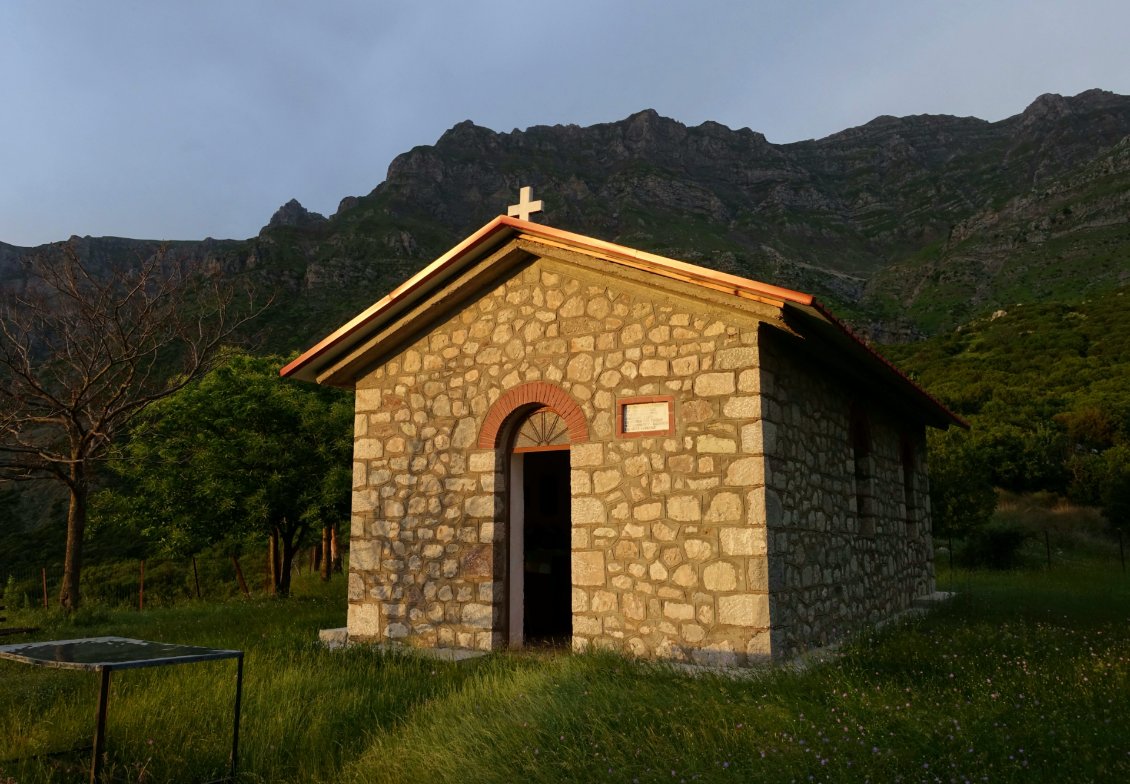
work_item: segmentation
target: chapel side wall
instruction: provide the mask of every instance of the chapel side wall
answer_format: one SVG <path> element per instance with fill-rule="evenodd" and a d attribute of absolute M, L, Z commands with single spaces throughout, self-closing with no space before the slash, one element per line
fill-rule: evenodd
<path fill-rule="evenodd" d="M 913 599 L 935 590 L 925 457 L 924 426 L 895 419 L 878 407 L 867 407 L 868 393 L 844 387 L 780 338 L 762 336 L 762 383 L 767 461 L 766 489 L 773 651 L 775 657 L 787 657 L 837 640 L 909 607 Z M 874 534 L 869 534 L 857 511 L 855 467 L 850 426 L 853 403 L 864 407 L 870 427 L 872 450 L 866 459 Z M 907 510 L 902 457 L 904 439 L 914 447 L 911 510 Z"/>
<path fill-rule="evenodd" d="M 759 319 L 750 313 L 656 291 L 624 272 L 614 276 L 543 259 L 516 274 L 361 379 L 358 384 L 349 596 L 349 633 L 353 639 L 402 640 L 425 646 L 495 649 L 505 646 L 504 566 L 507 524 L 502 450 L 476 447 L 488 410 L 504 391 L 530 381 L 548 381 L 563 388 L 580 405 L 589 428 L 588 441 L 571 446 L 574 646 L 610 646 L 642 655 L 703 662 L 742 663 L 769 655 L 769 612 L 757 348 Z M 625 438 L 615 435 L 616 400 L 626 396 L 673 396 L 675 432 L 659 437 Z"/>

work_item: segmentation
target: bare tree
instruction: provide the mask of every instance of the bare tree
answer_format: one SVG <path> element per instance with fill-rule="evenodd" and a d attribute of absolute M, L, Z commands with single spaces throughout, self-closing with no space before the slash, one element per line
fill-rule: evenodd
<path fill-rule="evenodd" d="M 79 606 L 82 550 L 92 469 L 127 423 L 153 402 L 171 394 L 205 372 L 221 344 L 261 310 L 250 294 L 234 308 L 234 293 L 216 279 L 187 272 L 162 249 L 130 270 L 95 271 L 68 243 L 57 257 L 36 256 L 24 261 L 27 283 L 23 290 L 0 293 L 0 483 L 47 477 L 62 483 L 69 491 L 65 562 L 59 604 L 71 611 Z"/>

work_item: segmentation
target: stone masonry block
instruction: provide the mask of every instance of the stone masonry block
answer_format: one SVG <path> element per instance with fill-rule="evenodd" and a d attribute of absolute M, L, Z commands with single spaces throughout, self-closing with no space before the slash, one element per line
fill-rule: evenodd
<path fill-rule="evenodd" d="M 370 571 L 376 569 L 379 564 L 381 548 L 379 541 L 354 539 L 350 544 L 350 563 L 351 571 Z"/>
<path fill-rule="evenodd" d="M 364 639 L 381 637 L 381 629 L 380 604 L 369 602 L 367 603 L 349 603 L 347 617 L 347 625 L 350 637 Z"/>
<path fill-rule="evenodd" d="M 477 518 L 493 518 L 495 514 L 495 504 L 496 498 L 493 494 L 489 495 L 472 496 L 464 501 L 464 512 L 468 517 Z"/>
<path fill-rule="evenodd" d="M 695 394 L 702 397 L 733 394 L 735 387 L 735 378 L 733 372 L 714 372 L 710 373 L 703 373 L 695 378 L 693 388 Z"/>
<path fill-rule="evenodd" d="M 737 444 L 734 439 L 718 437 L 710 434 L 699 435 L 696 439 L 696 445 L 697 451 L 701 454 L 734 454 L 737 450 Z"/>
<path fill-rule="evenodd" d="M 573 445 L 570 450 L 570 456 L 571 466 L 575 468 L 582 467 L 602 466 L 604 461 L 604 445 L 600 443 L 583 443 Z"/>
<path fill-rule="evenodd" d="M 358 602 L 364 597 L 365 593 L 364 579 L 359 572 L 351 570 L 348 576 L 348 600 L 351 602 Z"/>
<path fill-rule="evenodd" d="M 469 453 L 468 466 L 469 470 L 473 472 L 494 472 L 496 463 L 496 454 L 493 449 L 488 451 L 473 451 Z"/>
<path fill-rule="evenodd" d="M 748 368 L 755 365 L 757 361 L 757 350 L 751 346 L 738 347 L 720 350 L 715 353 L 715 367 L 726 370 Z"/>
<path fill-rule="evenodd" d="M 725 491 L 719 493 L 712 498 L 704 520 L 708 522 L 736 522 L 741 520 L 743 511 L 741 498 L 737 493 Z"/>
<path fill-rule="evenodd" d="M 753 368 L 741 372 L 738 379 L 738 388 L 741 392 L 750 393 L 757 393 L 761 391 L 761 373 L 759 369 Z"/>
<path fill-rule="evenodd" d="M 663 613 L 665 617 L 675 620 L 694 620 L 694 605 L 678 602 L 668 601 L 663 603 Z"/>
<path fill-rule="evenodd" d="M 593 475 L 593 484 L 596 493 L 605 493 L 611 490 L 620 484 L 622 480 L 622 476 L 620 471 L 616 469 L 610 469 L 602 471 L 596 471 Z"/>
<path fill-rule="evenodd" d="M 703 570 L 703 584 L 706 589 L 713 591 L 733 591 L 737 586 L 737 571 L 733 565 L 724 561 L 719 561 L 707 565 Z"/>
<path fill-rule="evenodd" d="M 461 620 L 464 624 L 478 628 L 485 629 L 491 628 L 492 624 L 492 608 L 490 604 L 472 603 L 464 604 L 461 610 Z"/>
<path fill-rule="evenodd" d="M 472 446 L 477 439 L 478 431 L 478 427 L 475 418 L 471 417 L 465 417 L 457 423 L 451 436 L 451 443 L 453 448 L 460 449 L 466 449 Z"/>
<path fill-rule="evenodd" d="M 765 475 L 764 460 L 760 457 L 747 457 L 732 461 L 725 470 L 724 483 L 729 486 L 750 487 L 763 484 Z"/>
<path fill-rule="evenodd" d="M 606 578 L 604 551 L 581 551 L 572 553 L 572 581 L 575 586 L 604 586 Z"/>
<path fill-rule="evenodd" d="M 747 568 L 747 586 L 750 590 L 761 591 L 769 591 L 768 566 L 768 560 L 766 556 L 749 558 Z"/>
<path fill-rule="evenodd" d="M 607 514 L 604 504 L 598 498 L 574 498 L 572 505 L 572 521 L 574 525 L 583 525 L 607 522 Z"/>
<path fill-rule="evenodd" d="M 721 596 L 717 598 L 718 618 L 719 623 L 737 626 L 760 628 L 769 628 L 769 603 L 767 594 L 737 594 L 728 596 Z"/>
<path fill-rule="evenodd" d="M 667 514 L 671 519 L 681 521 L 696 521 L 701 519 L 701 503 L 699 498 L 694 496 L 674 496 L 667 499 Z"/>
<path fill-rule="evenodd" d="M 357 460 L 367 460 L 379 458 L 383 455 L 384 450 L 383 443 L 380 439 L 364 437 L 365 438 L 357 438 L 354 443 L 354 458 Z"/>
<path fill-rule="evenodd" d="M 364 412 L 375 411 L 380 407 L 382 398 L 382 391 L 378 388 L 363 388 L 359 386 L 355 392 L 355 410 L 358 412 Z"/>
<path fill-rule="evenodd" d="M 726 555 L 734 556 L 751 555 L 763 555 L 766 551 L 765 529 L 749 527 L 728 527 L 720 530 L 719 535 L 722 552 Z"/>
<path fill-rule="evenodd" d="M 585 470 L 572 470 L 570 473 L 570 483 L 571 495 L 575 497 L 579 495 L 586 495 L 592 492 L 592 484 L 589 472 Z"/>

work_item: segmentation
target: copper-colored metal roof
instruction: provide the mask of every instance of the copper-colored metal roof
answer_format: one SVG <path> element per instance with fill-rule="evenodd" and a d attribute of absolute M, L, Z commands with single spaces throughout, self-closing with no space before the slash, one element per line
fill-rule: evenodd
<path fill-rule="evenodd" d="M 379 327 L 384 316 L 397 305 L 430 292 L 429 284 L 472 263 L 509 240 L 519 238 L 593 255 L 617 264 L 647 271 L 748 299 L 754 299 L 781 307 L 790 306 L 824 321 L 892 373 L 906 390 L 944 421 L 964 427 L 969 426 L 857 336 L 812 295 L 760 282 L 586 236 L 506 216 L 498 216 L 281 369 L 280 376 L 315 381 L 319 371 L 346 353 Z"/>

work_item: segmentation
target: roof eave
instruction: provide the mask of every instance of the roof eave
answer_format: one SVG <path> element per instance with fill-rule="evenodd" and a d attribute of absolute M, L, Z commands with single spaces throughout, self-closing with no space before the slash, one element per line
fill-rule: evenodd
<path fill-rule="evenodd" d="M 876 364 L 879 371 L 886 374 L 897 386 L 910 393 L 910 397 L 917 401 L 919 409 L 924 413 L 927 424 L 943 430 L 953 425 L 969 430 L 971 424 L 954 413 L 859 336 L 844 322 L 832 313 L 822 302 L 814 298 L 808 307 L 792 304 L 791 308 L 822 320 L 833 327 L 839 335 L 850 344 L 864 351 Z"/>

